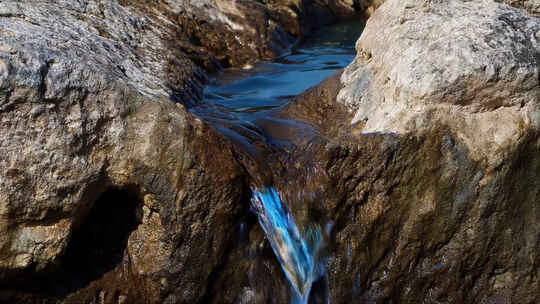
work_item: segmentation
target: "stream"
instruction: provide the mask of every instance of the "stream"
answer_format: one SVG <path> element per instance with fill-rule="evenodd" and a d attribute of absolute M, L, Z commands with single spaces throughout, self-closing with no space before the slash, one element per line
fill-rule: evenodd
<path fill-rule="evenodd" d="M 262 141 L 278 150 L 287 150 L 300 137 L 305 136 L 309 137 L 314 132 L 311 127 L 297 121 L 280 118 L 276 115 L 295 97 L 347 66 L 355 57 L 355 43 L 364 28 L 364 21 L 353 20 L 320 30 L 300 44 L 292 48 L 290 52 L 270 62 L 260 62 L 242 69 L 227 69 L 214 76 L 204 92 L 204 99 L 202 103 L 188 110 L 207 121 L 231 140 L 250 153 L 257 151 L 256 142 Z M 308 303 L 312 284 L 325 273 L 325 262 L 317 253 L 323 245 L 324 239 L 319 228 L 298 227 L 292 214 L 276 189 L 269 184 L 253 188 L 252 207 L 284 273 L 294 292 L 292 303 Z M 264 162 L 264 158 L 257 161 Z"/>

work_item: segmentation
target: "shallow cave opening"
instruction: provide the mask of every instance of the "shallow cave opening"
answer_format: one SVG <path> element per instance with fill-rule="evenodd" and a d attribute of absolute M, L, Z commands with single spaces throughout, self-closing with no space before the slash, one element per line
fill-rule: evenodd
<path fill-rule="evenodd" d="M 67 280 L 63 288 L 65 292 L 70 293 L 86 286 L 91 282 L 96 280 L 122 263 L 129 236 L 136 229 L 140 222 L 140 201 L 132 191 L 115 189 L 109 189 L 103 193 L 90 210 L 82 225 L 75 230 L 66 249 L 62 264 L 64 275 Z"/>
<path fill-rule="evenodd" d="M 140 222 L 142 205 L 140 200 L 133 189 L 109 189 L 104 192 L 93 205 L 80 225 L 75 228 L 61 260 L 54 268 L 22 283 L 16 284 L 15 289 L 25 293 L 40 297 L 62 299 L 70 294 L 88 286 L 94 281 L 98 280 L 123 263 L 129 236 L 138 226 Z"/>

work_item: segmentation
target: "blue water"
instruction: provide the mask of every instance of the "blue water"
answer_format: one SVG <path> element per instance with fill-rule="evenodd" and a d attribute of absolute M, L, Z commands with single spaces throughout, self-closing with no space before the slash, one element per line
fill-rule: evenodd
<path fill-rule="evenodd" d="M 285 207 L 279 195 L 274 188 L 266 187 L 261 190 L 253 190 L 252 205 L 256 212 L 261 226 L 265 232 L 271 246 L 287 278 L 291 284 L 295 292 L 295 296 L 292 300 L 293 304 L 302 304 L 307 303 L 313 282 L 324 274 L 324 265 L 323 261 L 319 260 L 319 251 L 323 245 L 323 240 L 320 229 L 316 228 L 307 229 L 302 235 L 296 224 L 292 215 Z"/>
<path fill-rule="evenodd" d="M 291 52 L 271 62 L 262 62 L 255 64 L 247 69 L 228 69 L 215 76 L 209 85 L 205 89 L 203 102 L 189 110 L 208 121 L 219 124 L 225 121 L 229 122 L 234 121 L 249 127 L 256 125 L 258 120 L 270 116 L 288 103 L 294 97 L 319 83 L 339 70 L 343 69 L 355 58 L 355 43 L 364 28 L 364 21 L 351 21 L 318 31 L 304 43 L 293 48 Z"/>
<path fill-rule="evenodd" d="M 302 132 L 302 128 L 309 130 L 309 126 L 290 120 L 276 118 L 276 114 L 296 96 L 347 66 L 354 58 L 356 52 L 354 46 L 364 27 L 363 21 L 353 21 L 334 26 L 320 31 L 304 43 L 293 48 L 291 52 L 271 62 L 261 62 L 243 69 L 228 69 L 217 75 L 205 89 L 203 102 L 189 110 L 212 124 L 216 129 L 249 150 L 255 145 L 261 134 L 267 142 L 284 147 L 291 142 L 291 138 L 297 138 L 309 132 Z M 298 228 L 292 215 L 283 203 L 277 191 L 269 186 L 253 191 L 252 204 L 261 225 L 281 266 L 295 293 L 292 304 L 305 304 L 308 300 L 312 284 L 324 274 L 324 263 L 319 254 L 324 245 L 321 230 L 317 226 Z"/>

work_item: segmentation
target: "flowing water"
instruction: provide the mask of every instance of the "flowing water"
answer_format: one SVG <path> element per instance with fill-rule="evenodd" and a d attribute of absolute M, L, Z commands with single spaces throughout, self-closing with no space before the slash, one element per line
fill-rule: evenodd
<path fill-rule="evenodd" d="M 228 69 L 216 76 L 204 92 L 204 102 L 189 110 L 206 120 L 227 136 L 249 150 L 253 143 L 245 139 L 250 134 L 264 135 L 264 140 L 274 146 L 282 147 L 287 145 L 291 138 L 301 136 L 301 130 L 310 128 L 294 121 L 276 118 L 276 114 L 296 96 L 319 83 L 347 65 L 354 59 L 355 53 L 354 45 L 364 27 L 363 21 L 352 21 L 321 30 L 302 44 L 292 49 L 290 53 L 271 62 L 260 62 L 246 69 Z M 296 296 L 291 300 L 294 304 L 307 303 L 313 283 L 324 274 L 325 261 L 319 254 L 324 242 L 321 230 L 316 226 L 299 228 L 289 210 L 282 200 L 277 190 L 269 186 L 253 190 L 252 206 L 272 248 Z M 273 130 L 284 129 L 287 135 L 280 139 Z"/>
<path fill-rule="evenodd" d="M 266 187 L 261 190 L 254 190 L 254 195 L 252 199 L 252 203 L 257 214 L 261 226 L 265 232 L 274 252 L 275 253 L 286 276 L 294 288 L 296 297 L 293 301 L 300 303 L 307 303 L 312 284 L 316 280 L 324 273 L 324 266 L 321 260 L 319 260 L 319 252 L 322 245 L 322 237 L 320 229 L 310 229 L 301 234 L 291 214 L 284 205 L 278 193 L 272 188 Z"/>
<path fill-rule="evenodd" d="M 310 128 L 293 121 L 280 120 L 274 116 L 295 97 L 306 90 L 315 86 L 328 77 L 347 66 L 355 58 L 355 43 L 364 28 L 364 21 L 356 20 L 340 24 L 318 31 L 303 43 L 295 47 L 287 54 L 270 62 L 260 62 L 246 69 L 226 69 L 214 77 L 204 91 L 204 102 L 189 110 L 212 124 L 227 136 L 240 140 L 238 133 L 272 133 L 273 129 L 286 128 L 282 133 L 293 133 L 289 137 L 272 134 L 265 137 L 267 141 L 278 144 L 288 140 L 295 136 L 299 136 L 301 130 Z M 251 143 L 246 143 L 247 148 Z"/>

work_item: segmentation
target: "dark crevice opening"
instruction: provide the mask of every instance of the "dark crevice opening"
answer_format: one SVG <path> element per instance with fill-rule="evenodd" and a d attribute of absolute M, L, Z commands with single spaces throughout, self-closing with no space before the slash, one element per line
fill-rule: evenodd
<path fill-rule="evenodd" d="M 109 189 L 103 193 L 91 208 L 88 214 L 80 226 L 75 229 L 63 255 L 58 264 L 39 274 L 32 274 L 11 284 L 8 289 L 14 290 L 14 298 L 24 295 L 25 299 L 30 296 L 41 298 L 64 299 L 69 295 L 88 286 L 94 281 L 98 280 L 121 264 L 124 257 L 129 236 L 136 229 L 140 222 L 142 205 L 138 197 L 133 193 L 139 193 L 134 189 Z"/>
<path fill-rule="evenodd" d="M 329 303 L 329 284 L 327 275 L 324 275 L 317 280 L 313 283 L 311 291 L 308 298 L 308 304 L 324 304 Z"/>
<path fill-rule="evenodd" d="M 92 208 L 84 222 L 73 234 L 70 242 L 67 247 L 63 261 L 63 277 L 69 280 L 63 283 L 65 293 L 70 293 L 86 286 L 91 282 L 98 279 L 121 263 L 126 249 L 129 236 L 136 229 L 140 222 L 141 206 L 137 197 L 129 191 L 111 189 L 104 192 Z"/>

